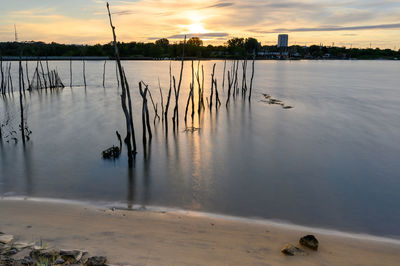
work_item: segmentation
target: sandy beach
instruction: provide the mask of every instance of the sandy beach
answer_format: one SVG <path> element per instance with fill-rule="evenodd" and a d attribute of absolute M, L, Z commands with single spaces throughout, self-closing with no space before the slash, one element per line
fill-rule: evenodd
<path fill-rule="evenodd" d="M 14 235 L 16 240 L 41 242 L 58 248 L 87 250 L 90 254 L 107 256 L 110 263 L 120 265 L 400 265 L 400 241 L 391 239 L 347 234 L 335 234 L 327 231 L 286 225 L 265 221 L 261 222 L 243 219 L 231 219 L 221 216 L 206 215 L 201 213 L 180 211 L 151 211 L 145 210 L 131 211 L 98 207 L 86 204 L 2 199 L 0 203 L 0 231 Z M 279 251 L 288 243 L 298 246 L 299 238 L 307 234 L 313 234 L 319 239 L 320 247 L 317 252 L 307 249 L 308 256 L 285 256 Z"/>

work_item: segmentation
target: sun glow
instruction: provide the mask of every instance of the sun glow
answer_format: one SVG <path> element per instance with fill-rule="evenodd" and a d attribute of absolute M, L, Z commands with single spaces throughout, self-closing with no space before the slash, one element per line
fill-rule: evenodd
<path fill-rule="evenodd" d="M 189 33 L 205 33 L 207 32 L 203 26 L 203 25 L 199 23 L 195 23 L 195 24 L 188 25 L 187 28 L 189 31 Z"/>

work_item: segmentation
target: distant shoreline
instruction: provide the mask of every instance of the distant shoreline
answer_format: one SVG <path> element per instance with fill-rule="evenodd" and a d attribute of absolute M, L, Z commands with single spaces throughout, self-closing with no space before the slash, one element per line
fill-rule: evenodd
<path fill-rule="evenodd" d="M 71 56 L 73 57 L 65 56 L 43 56 L 39 57 L 33 56 L 24 56 L 20 57 L 16 56 L 2 56 L 0 60 L 5 61 L 69 61 L 108 61 L 115 61 L 115 59 L 111 57 L 89 56 Z M 276 59 L 256 58 L 255 61 L 400 61 L 400 60 L 396 59 L 383 59 L 385 58 L 377 59 L 340 59 L 336 58 L 328 59 L 323 58 L 319 59 L 296 58 Z M 121 57 L 120 59 L 124 61 L 178 61 L 183 60 L 180 58 L 162 58 L 140 57 Z M 228 60 L 243 60 L 243 58 L 238 59 L 232 58 L 205 58 L 185 57 L 183 61 L 199 61 Z"/>

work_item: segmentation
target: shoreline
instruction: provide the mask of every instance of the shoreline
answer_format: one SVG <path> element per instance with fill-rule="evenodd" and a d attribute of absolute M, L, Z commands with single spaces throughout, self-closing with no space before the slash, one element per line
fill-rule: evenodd
<path fill-rule="evenodd" d="M 88 250 L 92 255 L 106 255 L 112 263 L 122 264 L 171 265 L 185 265 L 189 264 L 208 265 L 238 264 L 243 265 L 266 264 L 279 265 L 283 264 L 304 265 L 319 265 L 323 264 L 346 265 L 352 264 L 375 265 L 395 265 L 400 259 L 400 240 L 356 234 L 345 233 L 326 229 L 318 229 L 266 220 L 260 220 L 197 212 L 155 207 L 131 210 L 113 209 L 84 202 L 74 201 L 39 199 L 27 199 L 15 198 L 0 198 L 0 231 L 15 235 L 16 239 L 26 241 L 37 241 L 42 240 L 52 246 L 63 248 L 76 248 Z M 281 254 L 280 249 L 289 243 L 298 246 L 298 239 L 307 234 L 314 234 L 320 241 L 320 248 L 318 252 L 307 250 L 309 256 L 299 256 L 289 257 Z"/>
<path fill-rule="evenodd" d="M 24 196 L 0 196 L 0 203 L 3 201 L 20 202 L 18 201 L 28 202 L 46 203 L 72 205 L 89 208 L 101 208 L 109 210 L 115 209 L 119 211 L 134 212 L 167 213 L 179 215 L 183 215 L 213 219 L 217 219 L 252 224 L 256 225 L 273 226 L 287 230 L 304 231 L 312 231 L 315 233 L 327 235 L 335 237 L 346 238 L 350 238 L 365 241 L 370 241 L 395 244 L 396 245 L 400 245 L 400 238 L 385 236 L 373 235 L 368 233 L 343 231 L 333 228 L 315 227 L 292 223 L 290 221 L 275 219 L 268 219 L 257 217 L 247 217 L 201 211 L 196 211 L 183 209 L 172 207 L 158 206 L 152 205 L 143 207 L 143 206 L 134 204 L 131 208 L 126 207 L 127 203 L 117 202 L 110 202 L 102 201 L 98 202 L 81 200 L 76 200 L 56 198 L 26 197 Z"/>
<path fill-rule="evenodd" d="M 5 62 L 32 61 L 83 61 L 81 60 L 90 61 L 115 61 L 115 58 L 111 57 L 103 56 L 61 56 L 51 56 L 47 57 L 45 56 L 25 56 L 21 57 L 15 56 L 0 56 L 0 59 Z M 276 58 L 255 58 L 256 61 L 399 61 L 399 59 L 393 58 L 338 58 L 284 58 L 280 59 Z M 121 57 L 120 60 L 123 61 L 166 61 L 164 62 L 172 61 L 176 61 L 180 62 L 182 60 L 180 57 L 172 58 L 164 58 L 142 57 Z M 222 57 L 208 58 L 186 57 L 185 56 L 184 61 L 213 61 L 236 60 L 243 60 L 240 58 L 234 58 L 236 57 L 228 58 Z"/>

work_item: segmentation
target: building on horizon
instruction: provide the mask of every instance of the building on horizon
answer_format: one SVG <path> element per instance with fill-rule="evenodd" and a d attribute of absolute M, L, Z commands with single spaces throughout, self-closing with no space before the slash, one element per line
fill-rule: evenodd
<path fill-rule="evenodd" d="M 289 40 L 288 34 L 282 34 L 278 35 L 278 42 L 277 47 L 288 47 L 288 38 Z"/>

